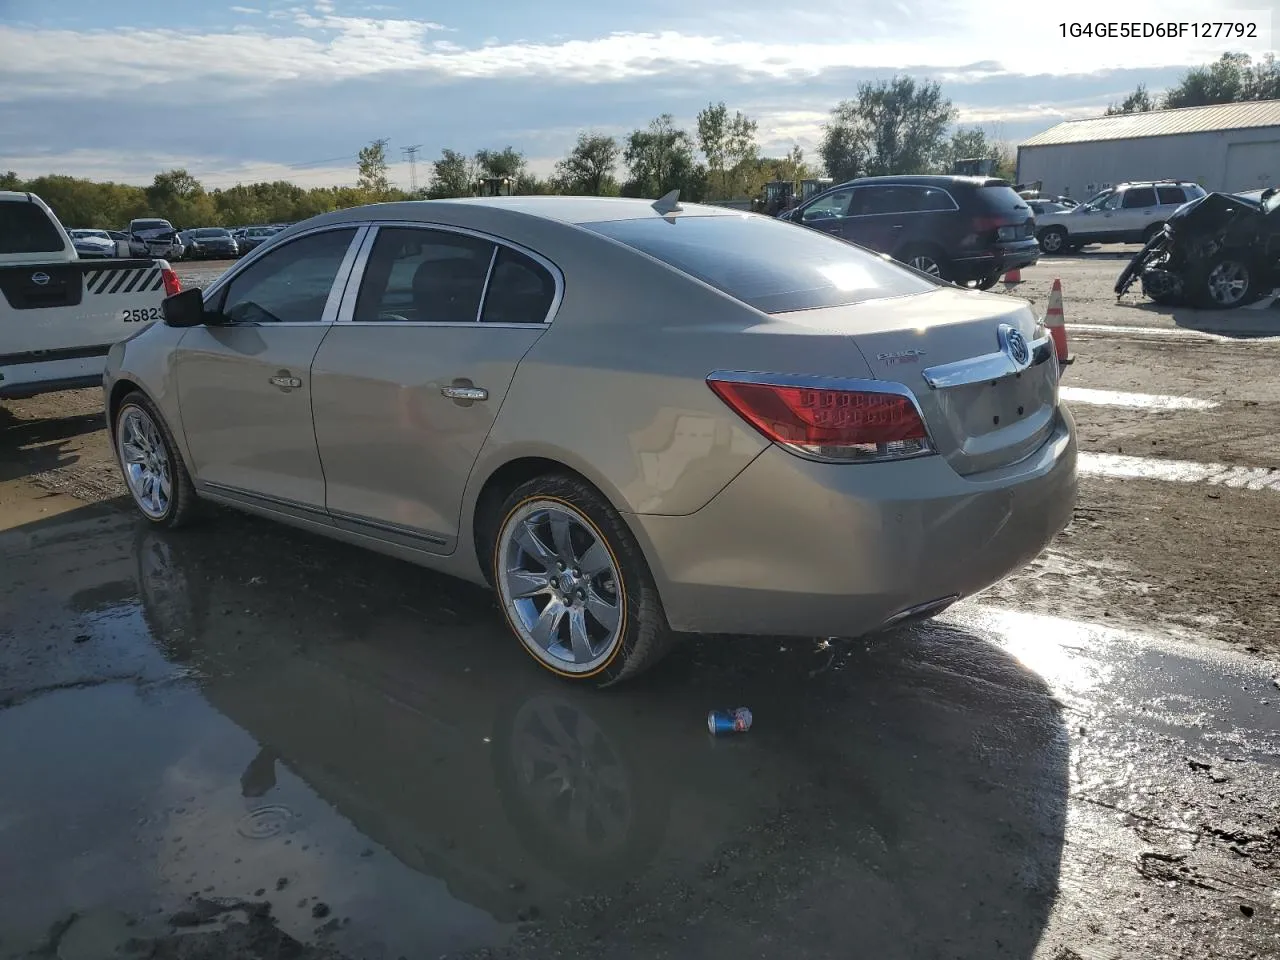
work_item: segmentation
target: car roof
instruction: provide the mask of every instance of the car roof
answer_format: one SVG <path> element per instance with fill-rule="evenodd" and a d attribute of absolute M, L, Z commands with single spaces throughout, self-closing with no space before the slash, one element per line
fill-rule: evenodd
<path fill-rule="evenodd" d="M 659 219 L 665 215 L 654 208 L 655 200 L 643 199 L 567 196 L 514 196 L 378 203 L 327 213 L 287 228 L 279 236 L 319 226 L 371 220 L 387 221 L 402 220 L 465 225 L 478 217 L 495 228 L 522 220 L 535 219 L 573 225 L 604 221 Z M 745 216 L 744 212 L 730 208 L 682 202 L 678 211 L 665 216 L 688 217 L 715 216 Z"/>
<path fill-rule="evenodd" d="M 840 187 L 874 185 L 878 184 L 897 185 L 934 186 L 940 187 L 963 186 L 1012 185 L 1007 181 L 997 177 L 958 175 L 917 175 L 903 174 L 856 178 L 839 184 Z"/>

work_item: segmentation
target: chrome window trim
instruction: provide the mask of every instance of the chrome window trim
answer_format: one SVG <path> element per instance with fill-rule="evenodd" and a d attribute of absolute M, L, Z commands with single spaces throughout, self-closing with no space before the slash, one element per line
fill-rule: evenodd
<path fill-rule="evenodd" d="M 984 355 L 926 368 L 922 372 L 923 378 L 932 389 L 945 389 L 999 380 L 1020 374 L 1031 367 L 1045 362 L 1055 355 L 1052 339 L 1048 335 L 1029 343 L 1028 358 L 1024 364 L 1017 364 L 1008 353 L 1002 350 Z"/>
<path fill-rule="evenodd" d="M 495 242 L 492 252 L 490 260 L 477 309 L 475 318 L 476 322 L 481 322 L 483 314 L 485 303 L 495 268 L 501 245 Z"/>
<path fill-rule="evenodd" d="M 371 223 L 366 245 L 348 280 L 348 288 L 351 292 L 350 299 L 345 298 L 335 322 L 365 327 L 434 328 L 482 326 L 486 328 L 505 329 L 544 329 L 553 322 L 563 301 L 565 285 L 563 273 L 556 264 L 541 254 L 513 241 L 470 228 L 430 221 L 387 220 Z M 355 303 L 376 237 L 382 228 L 411 228 L 457 234 L 483 240 L 495 245 L 475 321 L 445 323 L 425 321 L 400 322 L 396 321 L 354 321 Z M 503 246 L 529 257 L 549 272 L 556 288 L 544 320 L 531 323 L 486 323 L 481 320 L 499 247 Z"/>
<path fill-rule="evenodd" d="M 367 220 L 319 226 L 302 231 L 280 244 L 261 244 L 201 292 L 205 303 L 217 297 L 241 275 L 265 255 L 304 238 L 326 232 L 354 229 L 355 233 L 335 275 L 320 321 L 274 323 L 269 326 L 311 327 L 328 326 L 335 322 L 343 296 L 340 290 L 344 291 L 349 282 L 356 255 L 369 228 Z M 245 323 L 235 323 L 228 326 L 266 326 L 269 324 Z"/>
<path fill-rule="evenodd" d="M 923 410 L 913 390 L 905 384 L 899 382 L 813 375 L 768 373 L 752 371 L 717 370 L 705 377 L 707 381 L 754 384 L 760 385 L 879 393 L 900 396 L 910 401 L 925 431 L 928 448 L 913 454 L 882 459 L 867 459 L 861 463 L 900 462 L 938 454 L 938 449 Z M 788 452 L 803 459 L 821 463 L 836 463 L 829 459 L 811 456 L 800 450 L 788 447 Z M 850 466 L 859 462 L 849 461 Z"/>

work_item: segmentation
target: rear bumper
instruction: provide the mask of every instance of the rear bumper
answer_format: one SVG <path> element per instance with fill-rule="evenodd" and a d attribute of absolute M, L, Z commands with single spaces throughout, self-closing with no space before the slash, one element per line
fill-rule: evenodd
<path fill-rule="evenodd" d="M 644 546 L 672 627 L 681 631 L 762 635 L 853 636 L 883 628 L 899 616 L 935 602 L 971 595 L 1004 578 L 1034 558 L 1070 522 L 1077 492 L 1075 425 L 1063 407 L 1053 433 L 1035 453 L 1019 463 L 971 477 L 961 477 L 939 456 L 894 464 L 838 465 L 807 462 L 775 447 L 766 450 L 703 509 L 684 517 L 633 515 L 627 518 Z"/>
<path fill-rule="evenodd" d="M 1032 238 L 1016 242 L 993 246 L 964 257 L 953 259 L 952 266 L 958 280 L 980 280 L 996 274 L 1034 265 L 1042 255 L 1038 241 Z"/>

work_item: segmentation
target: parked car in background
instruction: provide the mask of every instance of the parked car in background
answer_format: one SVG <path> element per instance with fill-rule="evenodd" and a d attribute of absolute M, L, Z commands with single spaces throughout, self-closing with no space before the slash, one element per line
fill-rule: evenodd
<path fill-rule="evenodd" d="M 182 289 L 167 261 L 146 259 L 82 258 L 52 210 L 34 193 L 0 191 L 0 398 L 24 398 L 47 392 L 100 385 L 109 346 L 160 318 L 162 298 Z"/>
<path fill-rule="evenodd" d="M 1038 223 L 1041 218 L 1049 214 L 1062 212 L 1072 208 L 1056 200 L 1031 200 L 1026 201 Z"/>
<path fill-rule="evenodd" d="M 248 253 L 280 232 L 280 228 L 272 226 L 255 226 L 242 228 L 236 231 L 234 235 L 241 254 Z"/>
<path fill-rule="evenodd" d="M 239 256 L 239 245 L 227 229 L 219 227 L 207 227 L 182 231 L 179 235 L 185 247 L 185 255 L 187 259 L 233 259 Z"/>
<path fill-rule="evenodd" d="M 180 526 L 205 498 L 366 546 L 494 588 L 514 638 L 546 669 L 579 682 L 612 683 L 636 675 L 658 660 L 680 631 L 756 635 L 850 636 L 931 616 L 1026 564 L 1071 520 L 1077 487 L 1073 419 L 1060 403 L 1053 341 L 1026 300 L 968 292 L 812 229 L 712 206 L 611 198 L 533 196 L 380 204 L 334 212 L 297 225 L 210 284 L 166 300 L 165 321 L 112 348 L 104 388 L 111 442 L 137 509 L 155 526 Z M 964 198 L 984 231 L 1008 202 Z"/>
<path fill-rule="evenodd" d="M 117 242 L 122 241 L 127 243 L 129 240 L 129 234 L 125 231 L 106 230 L 108 231 L 105 231 L 112 240 Z"/>
<path fill-rule="evenodd" d="M 890 256 L 914 268 L 947 281 L 989 290 L 1005 272 L 1034 264 L 1041 254 L 1035 238 L 1035 220 L 1028 205 L 1005 180 L 982 177 L 952 176 L 895 176 L 858 179 L 839 185 L 782 214 L 778 218 L 819 230 Z"/>
<path fill-rule="evenodd" d="M 153 257 L 165 259 L 181 259 L 183 252 L 183 246 L 173 225 L 168 220 L 153 218 L 131 220 L 128 230 L 131 255 L 139 257 Z"/>
<path fill-rule="evenodd" d="M 87 229 L 71 229 L 68 233 L 79 257 L 83 259 L 110 258 L 117 256 L 116 243 L 105 230 Z"/>
<path fill-rule="evenodd" d="M 1090 243 L 1146 243 L 1159 232 L 1171 214 L 1184 204 L 1205 195 L 1204 189 L 1194 182 L 1169 180 L 1123 183 L 1102 191 L 1079 206 L 1037 217 L 1037 235 L 1043 252 L 1051 254 L 1062 253 Z"/>

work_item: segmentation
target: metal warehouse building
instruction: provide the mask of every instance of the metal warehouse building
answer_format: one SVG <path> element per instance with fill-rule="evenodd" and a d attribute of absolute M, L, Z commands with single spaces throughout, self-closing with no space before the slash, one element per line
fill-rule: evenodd
<path fill-rule="evenodd" d="M 1210 191 L 1240 192 L 1280 184 L 1280 99 L 1117 115 L 1063 122 L 1018 145 L 1017 176 L 1019 183 L 1042 181 L 1042 193 L 1051 196 L 1062 194 L 1083 200 L 1110 185 L 1126 181 L 1172 179 L 1194 180 Z"/>

